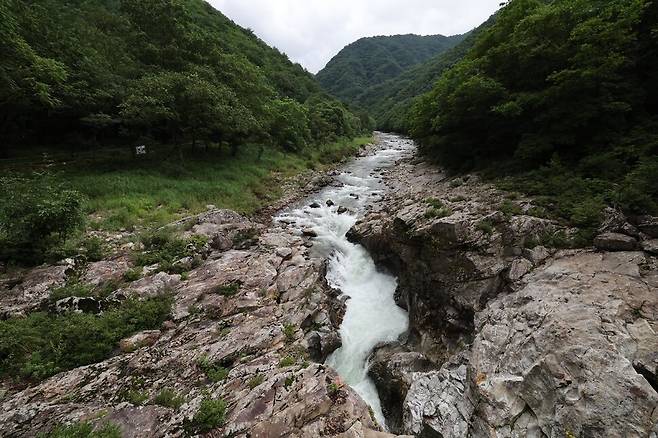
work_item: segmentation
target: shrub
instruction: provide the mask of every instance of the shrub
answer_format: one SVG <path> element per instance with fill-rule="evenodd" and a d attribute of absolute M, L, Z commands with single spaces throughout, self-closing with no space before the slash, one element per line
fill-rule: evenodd
<path fill-rule="evenodd" d="M 209 380 L 214 383 L 219 382 L 225 380 L 228 375 L 230 370 L 218 362 L 212 362 L 207 356 L 203 356 L 198 359 L 197 364 L 202 371 L 204 372 Z"/>
<path fill-rule="evenodd" d="M 205 433 L 210 431 L 215 428 L 223 425 L 225 421 L 226 410 L 227 408 L 226 402 L 221 399 L 216 399 L 206 398 L 202 401 L 199 409 L 187 427 L 189 431 L 200 433 Z"/>
<path fill-rule="evenodd" d="M 465 183 L 464 182 L 461 178 L 456 178 L 452 180 L 451 180 L 449 184 L 450 187 L 452 188 L 456 188 L 461 186 Z"/>
<path fill-rule="evenodd" d="M 148 394 L 146 391 L 134 389 L 130 389 L 122 394 L 122 399 L 134 405 L 139 406 L 143 405 L 148 399 Z"/>
<path fill-rule="evenodd" d="M 327 387 L 327 391 L 330 397 L 334 397 L 338 395 L 341 389 L 340 385 L 334 382 L 331 382 Z"/>
<path fill-rule="evenodd" d="M 280 360 L 279 365 L 282 368 L 288 367 L 293 365 L 296 363 L 296 359 L 293 356 L 289 355 Z"/>
<path fill-rule="evenodd" d="M 248 381 L 248 385 L 250 389 L 253 389 L 262 384 L 264 380 L 264 376 L 261 374 L 257 374 Z"/>
<path fill-rule="evenodd" d="M 646 214 L 658 214 L 658 158 L 648 158 L 641 161 L 637 168 L 627 175 L 620 187 L 615 194 L 616 200 L 624 210 L 633 213 Z"/>
<path fill-rule="evenodd" d="M 70 282 L 63 286 L 52 290 L 50 294 L 49 298 L 51 302 L 55 302 L 61 299 L 71 297 L 88 297 L 93 296 L 93 286 L 87 284 L 76 282 Z"/>
<path fill-rule="evenodd" d="M 453 213 L 451 209 L 447 207 L 435 208 L 437 207 L 431 207 L 425 212 L 424 217 L 428 219 L 434 219 L 446 217 L 451 216 Z"/>
<path fill-rule="evenodd" d="M 426 203 L 432 207 L 439 209 L 443 207 L 444 205 L 442 201 L 438 199 L 434 198 L 427 198 L 425 201 Z"/>
<path fill-rule="evenodd" d="M 598 198 L 589 198 L 574 206 L 571 211 L 570 222 L 577 227 L 590 228 L 596 228 L 600 225 L 602 217 L 602 213 L 605 206 L 604 202 Z"/>
<path fill-rule="evenodd" d="M 11 260 L 23 263 L 37 264 L 43 261 L 47 251 L 63 242 L 84 224 L 83 201 L 82 195 L 75 191 L 69 190 L 49 177 L 38 177 L 31 179 L 23 178 L 1 177 L 0 182 L 0 259 Z"/>
<path fill-rule="evenodd" d="M 283 333 L 287 342 L 290 343 L 294 342 L 296 329 L 294 325 L 289 323 L 284 323 L 283 328 Z"/>
<path fill-rule="evenodd" d="M 121 438 L 121 433 L 119 428 L 115 425 L 109 422 L 105 423 L 103 426 L 96 430 L 94 430 L 94 426 L 88 422 L 80 422 L 69 425 L 59 425 L 54 428 L 47 434 L 41 434 L 37 436 L 40 438 Z"/>
<path fill-rule="evenodd" d="M 169 317 L 172 301 L 171 297 L 159 297 L 142 301 L 130 300 L 123 303 L 118 307 L 98 315 L 71 313 L 60 315 L 51 315 L 44 312 L 35 312 L 24 318 L 16 318 L 0 321 L 0 376 L 21 377 L 32 380 L 41 380 L 62 371 L 101 361 L 110 356 L 119 340 L 138 331 L 158 328 Z"/>
<path fill-rule="evenodd" d="M 492 223 L 486 220 L 481 220 L 476 226 L 476 228 L 484 233 L 489 235 L 493 234 L 494 230 Z"/>
<path fill-rule="evenodd" d="M 132 268 L 126 271 L 123 275 L 124 280 L 128 282 L 131 282 L 139 280 L 141 278 L 143 270 L 142 267 L 135 267 L 137 268 Z"/>
<path fill-rule="evenodd" d="M 499 209 L 508 218 L 513 217 L 511 216 L 519 215 L 523 214 L 521 207 L 515 203 L 507 199 L 502 202 Z"/>
<path fill-rule="evenodd" d="M 174 409 L 179 409 L 181 405 L 185 403 L 184 397 L 178 395 L 173 389 L 165 388 L 158 393 L 153 402 L 158 405 Z"/>
<path fill-rule="evenodd" d="M 173 265 L 179 260 L 186 257 L 194 256 L 207 242 L 207 238 L 200 236 L 193 236 L 188 239 L 182 239 L 175 235 L 173 231 L 169 227 L 159 230 L 145 233 L 140 236 L 140 240 L 144 246 L 144 251 L 136 255 L 135 261 L 138 266 L 146 266 L 158 264 L 160 271 L 167 271 L 171 273 L 180 273 L 186 270 L 182 267 Z"/>
<path fill-rule="evenodd" d="M 107 249 L 105 243 L 101 238 L 96 237 L 92 237 L 83 241 L 82 245 L 83 249 L 82 254 L 86 257 L 87 261 L 91 262 L 95 262 L 99 261 L 103 259 L 107 253 Z"/>
<path fill-rule="evenodd" d="M 239 292 L 240 286 L 241 285 L 237 282 L 232 282 L 234 283 L 231 283 L 219 286 L 216 288 L 215 293 L 216 293 L 223 296 L 230 297 L 235 295 Z"/>

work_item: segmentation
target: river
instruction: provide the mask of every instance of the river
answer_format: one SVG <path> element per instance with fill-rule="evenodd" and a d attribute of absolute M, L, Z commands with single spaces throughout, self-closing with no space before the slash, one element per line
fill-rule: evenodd
<path fill-rule="evenodd" d="M 378 394 L 374 384 L 367 375 L 368 357 L 378 343 L 395 340 L 408 329 L 408 314 L 395 304 L 394 295 L 397 285 L 397 278 L 377 269 L 372 258 L 364 247 L 347 241 L 346 234 L 372 202 L 382 196 L 386 189 L 380 180 L 381 169 L 392 166 L 399 159 L 413 151 L 413 142 L 395 135 L 377 133 L 378 148 L 370 155 L 354 159 L 345 165 L 336 179 L 337 184 L 326 187 L 276 219 L 292 221 L 300 228 L 311 228 L 318 235 L 314 240 L 314 252 L 329 260 L 327 279 L 330 285 L 350 297 L 340 331 L 342 346 L 327 359 L 327 364 L 336 369 L 339 374 L 370 406 L 380 424 L 385 427 L 385 423 Z M 339 213 L 339 207 L 348 208 L 347 212 Z M 315 208 L 310 206 L 316 202 Z"/>

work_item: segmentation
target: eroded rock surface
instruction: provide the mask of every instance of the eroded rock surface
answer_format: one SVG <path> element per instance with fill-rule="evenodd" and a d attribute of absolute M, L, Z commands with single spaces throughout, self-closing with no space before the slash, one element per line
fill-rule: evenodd
<path fill-rule="evenodd" d="M 385 346 L 373 354 L 371 371 L 393 431 L 424 437 L 564 437 L 655 436 L 658 431 L 658 334 L 658 273 L 652 237 L 656 221 L 650 217 L 636 218 L 633 224 L 618 212 L 608 211 L 594 249 L 556 251 L 543 244 L 552 236 L 573 233 L 552 221 L 532 216 L 532 201 L 508 195 L 472 177 L 454 180 L 422 162 L 406 160 L 384 175 L 391 190 L 351 231 L 350 238 L 364 244 L 375 258 L 399 276 L 398 303 L 410 311 L 411 332 L 403 345 Z"/>
<path fill-rule="evenodd" d="M 212 242 L 225 241 L 231 244 L 214 245 L 207 259 L 185 277 L 160 272 L 133 282 L 112 294 L 108 299 L 144 298 L 173 295 L 172 319 L 159 330 L 139 333 L 122 341 L 116 355 L 106 361 L 61 373 L 37 385 L 18 391 L 10 389 L 0 401 L 0 422 L 3 436 L 29 436 L 48 431 L 57 424 L 83 420 L 99 424 L 109 420 L 119 426 L 124 437 L 183 436 L 193 434 L 192 421 L 204 398 L 224 399 L 228 406 L 224 425 L 214 429 L 213 436 L 241 437 L 316 436 L 378 437 L 379 426 L 373 421 L 367 405 L 330 369 L 311 360 L 322 360 L 340 345 L 336 312 L 340 313 L 341 302 L 325 282 L 323 261 L 310 257 L 308 238 L 297 236 L 285 229 L 256 224 L 232 212 L 213 211 L 194 220 L 191 230 L 208 236 Z M 23 303 L 37 303 L 48 298 L 48 289 L 65 281 L 66 265 L 34 271 L 24 282 L 12 289 L 17 309 L 28 309 Z M 163 390 L 171 390 L 184 399 L 179 409 L 156 405 L 156 398 Z M 99 276 L 110 277 L 110 264 L 98 262 L 91 267 Z M 208 367 L 225 370 L 226 377 L 208 374 Z M 118 272 L 125 266 L 113 265 Z"/>

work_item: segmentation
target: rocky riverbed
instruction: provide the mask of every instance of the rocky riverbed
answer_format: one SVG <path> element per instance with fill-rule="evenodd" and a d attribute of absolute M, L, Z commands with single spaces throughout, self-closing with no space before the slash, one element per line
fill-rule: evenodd
<path fill-rule="evenodd" d="M 627 218 L 611 210 L 593 248 L 560 251 L 549 247 L 550 236 L 573 233 L 558 222 L 533 216 L 533 201 L 502 192 L 475 177 L 451 178 L 429 164 L 408 156 L 391 167 L 372 171 L 383 187 L 367 204 L 348 238 L 363 245 L 381 268 L 397 276 L 396 302 L 409 312 L 409 330 L 395 342 L 379 345 L 371 357 L 369 374 L 378 391 L 389 432 L 422 437 L 564 437 L 655 436 L 658 432 L 658 259 L 658 220 L 649 217 Z M 327 256 L 316 250 L 317 232 L 288 223 L 250 220 L 227 210 L 214 209 L 186 220 L 183 233 L 207 236 L 209 244 L 200 252 L 201 263 L 184 276 L 159 273 L 126 284 L 104 300 L 173 296 L 172 316 L 160 329 L 139 333 L 121 341 L 111 359 L 62 373 L 24 389 L 3 381 L 0 393 L 0 436 L 31 436 L 51 430 L 56 424 L 88 421 L 99 427 L 108 422 L 118 425 L 124 437 L 185 436 L 199 433 L 190 425 L 206 399 L 227 401 L 225 423 L 209 432 L 210 437 L 309 437 L 326 436 L 382 438 L 391 435 L 378 425 L 369 406 L 324 361 L 341 346 L 340 329 L 348 298 L 326 284 Z M 23 315 L 46 306 L 50 290 L 65 283 L 73 272 L 91 284 L 119 278 L 133 266 L 130 257 L 120 251 L 110 259 L 79 267 L 73 261 L 37 268 L 21 278 L 0 283 L 0 317 Z M 104 304 L 87 300 L 59 302 L 51 311 L 98 311 Z M 179 406 L 165 406 L 154 401 L 165 389 L 181 396 Z M 313 184 L 340 184 L 329 174 Z M 208 369 L 226 370 L 221 379 L 211 378 Z M 348 209 L 335 204 L 336 212 L 349 213 Z M 140 401 L 125 394 L 141 394 Z"/>

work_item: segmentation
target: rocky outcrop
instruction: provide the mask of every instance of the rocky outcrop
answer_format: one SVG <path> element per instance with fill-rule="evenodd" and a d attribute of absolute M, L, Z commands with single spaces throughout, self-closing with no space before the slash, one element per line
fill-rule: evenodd
<path fill-rule="evenodd" d="M 4 290 L 0 289 L 0 319 L 5 319 L 11 317 L 19 317 L 47 305 L 51 290 L 64 285 L 67 278 L 67 272 L 73 269 L 74 263 L 72 260 L 68 260 L 57 266 L 45 266 L 34 269 L 30 271 L 22 278 L 18 278 L 6 284 Z"/>
<path fill-rule="evenodd" d="M 532 202 L 499 191 L 473 177 L 454 181 L 424 163 L 405 161 L 384 176 L 392 190 L 351 230 L 350 238 L 365 245 L 377 260 L 399 276 L 398 303 L 409 310 L 411 330 L 405 344 L 385 346 L 372 355 L 370 373 L 378 388 L 391 431 L 425 437 L 655 436 L 658 431 L 658 334 L 658 269 L 650 235 L 654 222 L 652 218 L 629 219 L 609 210 L 594 249 L 556 251 L 541 244 L 557 233 L 568 235 L 573 232 L 552 221 L 532 216 Z"/>
<path fill-rule="evenodd" d="M 596 248 L 603 251 L 633 251 L 639 248 L 638 242 L 634 237 L 619 233 L 612 233 L 608 232 L 596 236 L 593 243 Z"/>
<path fill-rule="evenodd" d="M 109 420 L 119 427 L 124 437 L 184 436 L 192 433 L 191 426 L 204 398 L 223 399 L 228 403 L 224 424 L 213 431 L 213 436 L 260 437 L 299 436 L 384 437 L 366 405 L 351 388 L 343 384 L 336 372 L 313 360 L 322 361 L 341 344 L 337 330 L 344 304 L 325 282 L 323 260 L 311 257 L 309 239 L 277 227 L 265 228 L 231 212 L 215 210 L 193 221 L 192 232 L 202 233 L 214 241 L 226 238 L 232 244 L 215 246 L 205 261 L 186 276 L 158 273 L 133 282 L 111 294 L 108 300 L 137 299 L 170 295 L 174 301 L 171 318 L 160 330 L 142 332 L 121 341 L 114 356 L 102 362 L 61 373 L 37 385 L 20 390 L 10 388 L 0 401 L 0 422 L 3 436 L 29 436 L 50 430 L 55 425 L 83 420 L 101 424 Z M 30 296 L 45 299 L 49 286 L 63 283 L 67 267 L 58 267 L 36 270 L 17 290 L 24 301 Z M 180 406 L 159 406 L 158 395 L 164 391 L 172 391 L 181 398 Z M 107 264 L 94 264 L 94 270 L 105 276 Z"/>
<path fill-rule="evenodd" d="M 398 164 L 386 179 L 391 186 L 389 194 L 350 231 L 349 237 L 367 247 L 378 262 L 386 266 L 399 276 L 398 303 L 409 311 L 411 327 L 409 342 L 435 362 L 441 363 L 472 340 L 475 313 L 483 310 L 489 300 L 502 293 L 509 291 L 512 283 L 518 281 L 534 267 L 540 265 L 551 253 L 539 244 L 543 237 L 556 232 L 560 227 L 552 221 L 523 214 L 521 208 L 529 209 L 532 205 L 527 201 L 519 201 L 520 215 L 507 216 L 496 208 L 506 201 L 505 195 L 491 186 L 478 182 L 475 177 L 457 187 L 434 167 L 404 162 Z M 436 216 L 437 204 L 444 213 Z"/>

